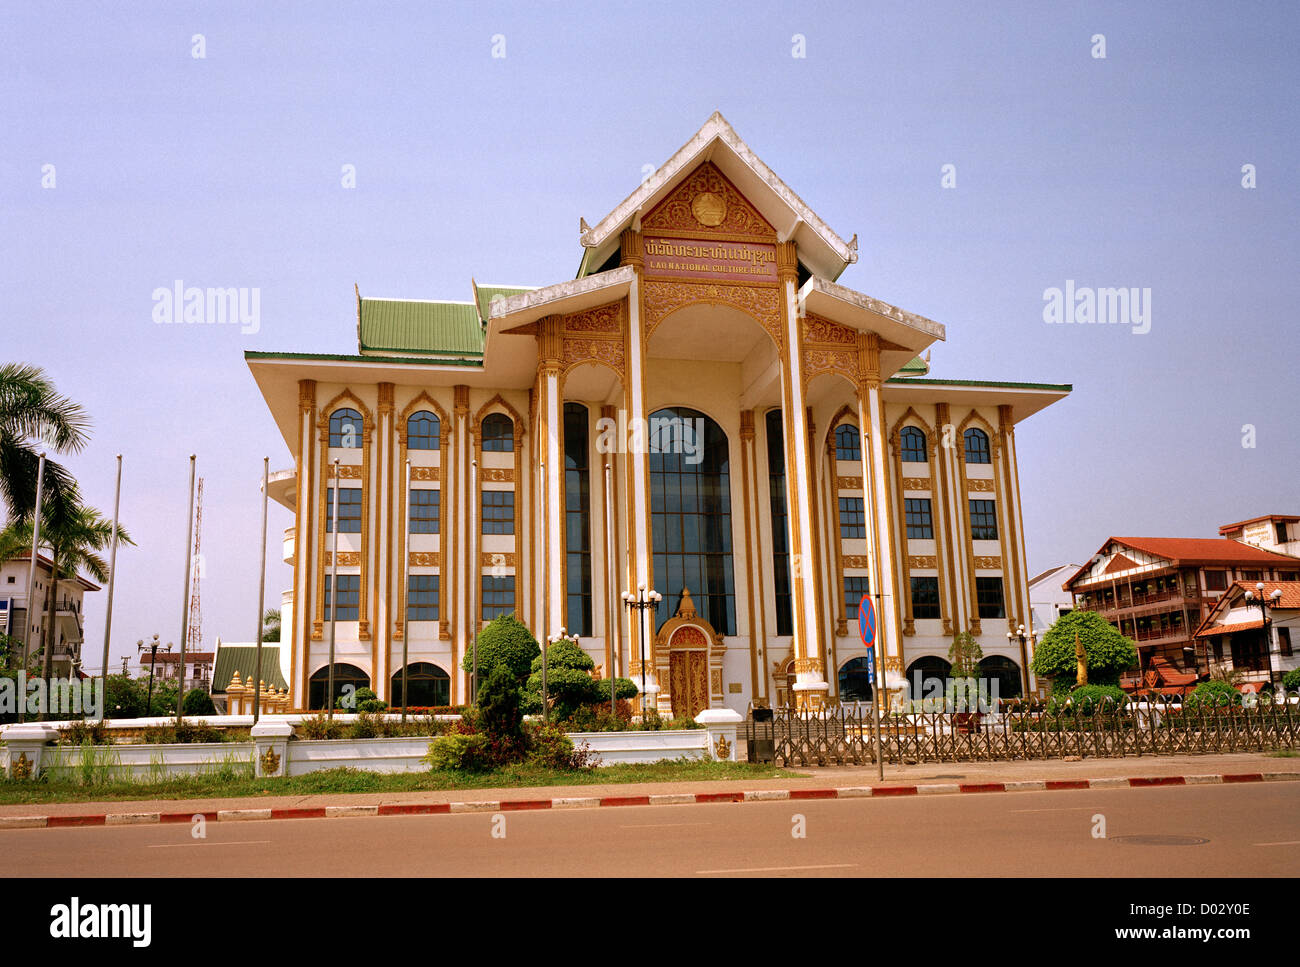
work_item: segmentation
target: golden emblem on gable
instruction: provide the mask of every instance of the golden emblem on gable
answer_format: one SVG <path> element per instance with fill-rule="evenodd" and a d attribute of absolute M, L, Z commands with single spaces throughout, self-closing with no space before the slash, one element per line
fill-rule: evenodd
<path fill-rule="evenodd" d="M 706 227 L 715 227 L 721 225 L 725 218 L 727 209 L 725 200 L 721 195 L 705 191 L 695 195 L 692 201 L 691 210 L 696 220 Z"/>

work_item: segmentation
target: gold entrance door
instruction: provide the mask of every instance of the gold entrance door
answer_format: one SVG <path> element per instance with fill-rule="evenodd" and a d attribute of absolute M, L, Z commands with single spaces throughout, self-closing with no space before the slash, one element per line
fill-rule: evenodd
<path fill-rule="evenodd" d="M 671 705 L 673 716 L 691 717 L 709 707 L 708 659 L 706 650 L 672 650 L 670 654 L 670 670 Z"/>

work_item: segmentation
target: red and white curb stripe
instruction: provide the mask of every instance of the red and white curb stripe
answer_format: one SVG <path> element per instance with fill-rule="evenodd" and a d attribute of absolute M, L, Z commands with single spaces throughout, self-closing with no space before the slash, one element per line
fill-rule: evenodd
<path fill-rule="evenodd" d="M 456 814 L 460 813 L 637 806 L 870 798 L 978 793 L 1056 791 L 1292 781 L 1300 781 L 1300 773 L 1245 773 L 1175 776 L 1095 778 L 974 783 L 934 783 L 914 785 L 890 785 L 782 790 L 763 790 L 515 800 L 327 806 L 196 811 L 102 813 L 70 815 L 0 816 L 0 829 L 53 828 L 189 823 L 199 816 L 214 822 L 263 821 L 268 820 Z"/>

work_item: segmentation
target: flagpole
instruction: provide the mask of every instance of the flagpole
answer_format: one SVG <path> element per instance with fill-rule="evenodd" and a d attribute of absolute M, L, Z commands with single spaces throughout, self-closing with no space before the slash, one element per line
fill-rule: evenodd
<path fill-rule="evenodd" d="M 409 704 L 408 683 L 409 632 L 409 595 L 410 525 L 410 480 L 411 472 L 410 459 L 405 460 L 404 494 L 404 513 L 401 525 L 408 536 L 403 542 L 404 551 L 402 563 L 401 601 L 403 605 L 402 612 L 402 706 L 401 721 L 405 723 Z"/>
<path fill-rule="evenodd" d="M 178 729 L 182 724 L 185 657 L 187 650 L 188 620 L 190 605 L 193 530 L 194 522 L 194 500 L 196 457 L 193 453 L 190 457 L 190 475 L 189 498 L 187 509 L 186 561 L 180 644 L 176 723 Z"/>
<path fill-rule="evenodd" d="M 122 455 L 118 454 L 116 458 L 117 467 L 115 496 L 111 539 L 103 650 L 102 676 L 104 691 L 104 707 L 101 711 L 101 721 L 108 721 L 107 705 L 107 684 L 111 625 L 114 595 L 115 573 L 115 562 L 118 543 L 120 498 L 122 474 Z"/>
<path fill-rule="evenodd" d="M 29 658 L 29 643 L 35 593 L 37 564 L 40 539 L 41 514 L 43 497 L 43 479 L 46 457 L 43 451 L 39 456 L 35 506 L 33 513 L 33 539 L 26 593 L 26 621 L 28 626 L 23 633 L 22 670 L 25 674 Z M 21 697 L 19 721 L 26 721 L 27 699 L 25 690 Z M 38 621 L 38 626 L 43 627 L 43 621 Z"/>
<path fill-rule="evenodd" d="M 256 645 L 256 669 L 254 677 L 253 725 L 257 725 L 260 715 L 260 699 L 262 675 L 263 640 L 263 618 L 265 598 L 265 586 L 269 474 L 269 457 L 264 457 L 264 473 L 262 485 L 263 496 L 261 526 L 261 561 L 259 571 L 259 585 Z"/>

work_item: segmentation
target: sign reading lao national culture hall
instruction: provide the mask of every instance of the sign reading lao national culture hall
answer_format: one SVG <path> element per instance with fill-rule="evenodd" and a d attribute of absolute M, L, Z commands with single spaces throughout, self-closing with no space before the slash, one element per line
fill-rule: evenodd
<path fill-rule="evenodd" d="M 645 274 L 659 277 L 719 281 L 773 283 L 777 281 L 775 247 L 772 243 L 667 238 L 646 236 L 644 245 Z"/>

